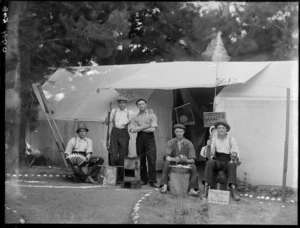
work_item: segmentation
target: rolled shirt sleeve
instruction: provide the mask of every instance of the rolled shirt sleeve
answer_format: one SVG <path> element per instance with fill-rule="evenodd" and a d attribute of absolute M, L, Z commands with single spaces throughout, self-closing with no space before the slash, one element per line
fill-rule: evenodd
<path fill-rule="evenodd" d="M 187 147 L 188 145 L 188 154 L 187 158 L 190 159 L 194 159 L 195 160 L 196 159 L 195 150 L 193 144 L 190 142 L 189 141 Z"/>
<path fill-rule="evenodd" d="M 91 139 L 87 138 L 87 148 L 86 153 L 93 153 L 93 144 Z"/>
<path fill-rule="evenodd" d="M 163 157 L 164 162 L 167 156 L 173 157 L 172 156 L 172 142 L 170 141 L 168 141 L 166 147 L 166 151 L 164 155 L 163 156 Z"/>
<path fill-rule="evenodd" d="M 158 126 L 157 120 L 157 116 L 153 113 L 152 115 L 151 113 L 151 127 L 153 127 L 157 128 Z"/>
<path fill-rule="evenodd" d="M 75 145 L 75 138 L 71 138 L 73 139 L 70 139 L 66 147 L 64 154 L 66 155 L 70 155 L 72 152 Z"/>

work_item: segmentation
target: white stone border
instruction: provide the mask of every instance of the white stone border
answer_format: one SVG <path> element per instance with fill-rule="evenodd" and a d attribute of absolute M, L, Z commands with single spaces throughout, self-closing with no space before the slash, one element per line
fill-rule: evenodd
<path fill-rule="evenodd" d="M 153 192 L 153 190 L 150 191 L 144 195 L 138 200 L 134 206 L 132 211 L 133 211 L 131 215 L 131 217 L 133 224 L 137 224 L 138 222 L 139 215 L 138 212 L 140 208 L 140 206 L 143 200 L 150 196 Z M 158 189 L 159 188 L 154 189 L 157 191 Z"/>
<path fill-rule="evenodd" d="M 260 200 L 264 200 L 269 201 L 267 200 L 276 201 L 281 201 L 281 199 L 279 196 L 277 199 L 274 197 L 270 198 L 272 197 L 266 196 L 257 196 L 256 199 Z M 249 196 L 251 198 L 254 196 L 250 194 L 248 196 L 247 192 L 246 194 L 240 194 L 241 198 L 242 196 L 246 197 Z M 295 203 L 295 201 L 294 200 L 290 200 L 289 203 Z M 262 204 L 263 202 L 261 201 L 258 203 Z M 286 207 L 283 205 L 281 205 L 281 207 Z"/>
<path fill-rule="evenodd" d="M 18 220 L 21 224 L 25 224 L 25 219 L 20 217 L 17 212 L 18 211 L 16 211 L 5 205 L 4 205 L 7 210 L 10 210 L 14 213 L 18 215 L 19 219 Z"/>
<path fill-rule="evenodd" d="M 104 188 L 109 186 L 105 186 L 98 184 L 100 185 L 83 186 L 62 186 L 46 185 L 35 185 L 27 184 L 29 185 L 16 184 L 13 182 L 5 182 L 5 184 L 10 184 L 10 186 L 15 187 L 27 187 L 44 188 L 56 188 L 60 189 L 65 188 L 77 189 L 81 189 L 98 188 Z"/>
<path fill-rule="evenodd" d="M 31 174 L 30 176 L 33 177 L 35 176 L 40 177 L 66 177 L 70 178 L 75 176 L 73 174 L 69 175 L 61 174 L 63 175 L 59 174 L 54 175 L 56 174 Z M 10 176 L 15 177 L 19 176 L 20 177 L 24 176 L 25 177 L 29 177 L 29 175 L 30 174 L 13 174 L 7 173 L 6 176 Z"/>

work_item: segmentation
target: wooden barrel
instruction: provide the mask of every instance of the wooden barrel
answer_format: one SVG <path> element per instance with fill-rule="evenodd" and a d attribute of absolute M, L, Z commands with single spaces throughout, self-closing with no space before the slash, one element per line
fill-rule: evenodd
<path fill-rule="evenodd" d="M 171 167 L 170 177 L 170 181 L 169 186 L 170 184 L 170 190 L 172 194 L 177 195 L 181 195 L 179 196 L 185 195 L 188 191 L 190 175 L 189 171 L 190 169 L 178 167 L 173 166 L 175 167 Z"/>

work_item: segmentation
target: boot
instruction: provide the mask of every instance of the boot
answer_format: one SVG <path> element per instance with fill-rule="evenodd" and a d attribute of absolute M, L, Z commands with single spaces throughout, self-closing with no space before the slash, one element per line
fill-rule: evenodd
<path fill-rule="evenodd" d="M 232 196 L 234 200 L 239 201 L 240 199 L 240 197 L 236 191 L 235 188 L 231 188 L 231 196 Z"/>
<path fill-rule="evenodd" d="M 94 181 L 92 177 L 90 176 L 89 175 L 86 179 L 86 183 L 97 184 L 98 184 L 98 182 Z"/>
<path fill-rule="evenodd" d="M 204 189 L 202 195 L 201 193 L 201 198 L 207 198 L 208 197 L 209 185 L 204 185 Z"/>

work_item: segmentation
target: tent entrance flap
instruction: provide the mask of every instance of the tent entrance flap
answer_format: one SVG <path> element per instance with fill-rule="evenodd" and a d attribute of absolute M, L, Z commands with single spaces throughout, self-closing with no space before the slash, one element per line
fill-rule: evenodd
<path fill-rule="evenodd" d="M 173 107 L 175 108 L 187 103 L 190 103 L 192 110 L 194 118 L 195 123 L 192 125 L 186 125 L 185 137 L 193 143 L 195 150 L 197 158 L 202 159 L 199 155 L 202 147 L 205 146 L 207 140 L 209 136 L 208 128 L 204 128 L 203 117 L 203 112 L 213 112 L 214 88 L 191 88 L 189 89 L 179 89 L 173 90 Z M 173 123 L 178 123 L 177 118 L 175 113 L 173 110 Z M 217 94 L 225 87 L 223 86 L 217 88 Z M 173 131 L 173 138 L 175 135 Z"/>

